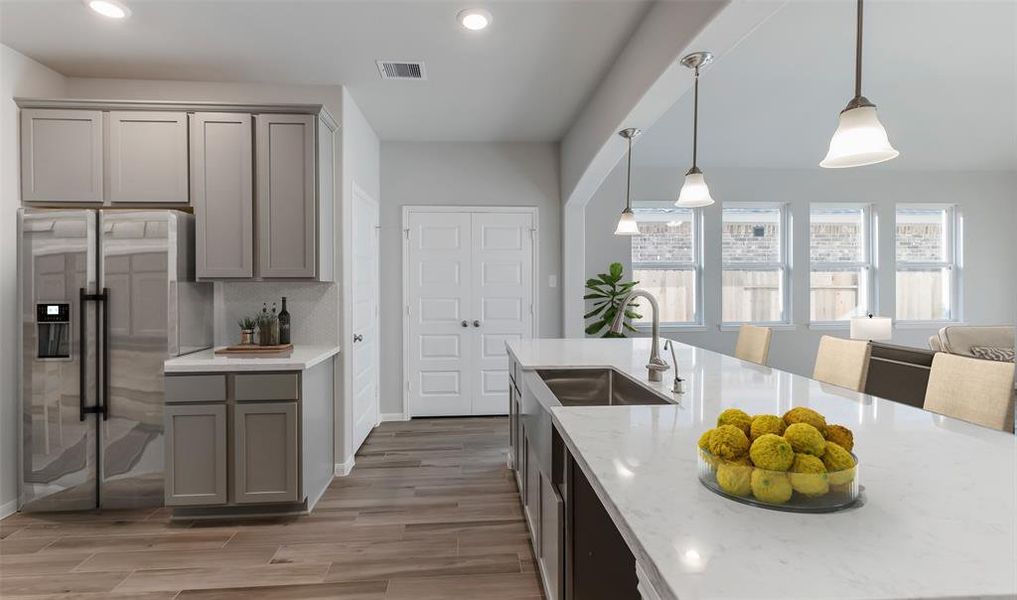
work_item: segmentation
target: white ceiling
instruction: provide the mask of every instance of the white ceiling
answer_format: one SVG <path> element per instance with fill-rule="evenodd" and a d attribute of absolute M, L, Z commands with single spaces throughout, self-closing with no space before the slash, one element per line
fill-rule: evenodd
<path fill-rule="evenodd" d="M 942 170 L 1017 170 L 1017 2 L 953 0 L 933 2 L 878 0 L 865 3 L 863 94 L 878 106 L 879 115 L 901 157 L 873 169 Z M 792 1 L 734 48 L 701 73 L 699 166 L 754 168 L 815 168 L 825 154 L 840 111 L 853 94 L 855 2 L 850 0 Z M 647 167 L 671 167 L 684 172 L 691 163 L 692 95 L 689 91 L 637 141 L 632 162 Z"/>
<path fill-rule="evenodd" d="M 382 1 L 202 1 L 126 0 L 134 14 L 122 22 L 93 15 L 80 0 L 1 0 L 0 5 L 0 41 L 67 76 L 298 84 L 347 85 L 383 140 L 508 140 L 551 141 L 560 139 L 587 98 L 616 57 L 647 10 L 649 0 L 488 0 L 478 3 L 422 0 Z M 424 60 L 428 81 L 381 81 L 375 60 Z M 486 32 L 467 32 L 455 20 L 458 10 L 479 5 L 489 8 L 494 21 Z"/>

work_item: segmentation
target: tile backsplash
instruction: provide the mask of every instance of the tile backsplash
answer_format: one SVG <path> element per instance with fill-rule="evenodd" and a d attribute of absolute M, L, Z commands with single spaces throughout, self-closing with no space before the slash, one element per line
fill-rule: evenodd
<path fill-rule="evenodd" d="M 263 303 L 268 303 L 270 308 L 274 301 L 280 311 L 282 295 L 287 297 L 287 308 L 291 315 L 291 339 L 294 344 L 321 345 L 337 344 L 339 315 L 338 286 L 334 283 L 292 282 L 215 282 L 216 328 L 215 338 L 216 346 L 239 343 L 240 332 L 236 323 L 241 317 L 254 315 L 261 310 Z"/>

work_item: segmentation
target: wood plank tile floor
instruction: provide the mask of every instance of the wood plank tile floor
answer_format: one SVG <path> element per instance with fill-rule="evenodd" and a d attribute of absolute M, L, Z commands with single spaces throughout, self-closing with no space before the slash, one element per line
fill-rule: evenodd
<path fill-rule="evenodd" d="M 93 513 L 17 514 L 0 521 L 0 597 L 9 600 L 26 598 L 170 600 L 233 599 L 453 600 L 458 599 L 525 600 L 543 598 L 516 488 L 505 460 L 509 436 L 505 417 L 420 419 L 402 423 L 385 423 L 373 431 L 358 454 L 352 475 L 335 480 L 310 516 L 252 520 L 170 522 L 167 508 Z"/>

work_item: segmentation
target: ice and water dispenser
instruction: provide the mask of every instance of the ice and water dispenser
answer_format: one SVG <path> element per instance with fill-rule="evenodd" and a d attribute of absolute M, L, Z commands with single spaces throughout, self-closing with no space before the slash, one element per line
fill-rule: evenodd
<path fill-rule="evenodd" d="M 42 359 L 69 359 L 71 344 L 70 303 L 38 303 L 36 307 L 36 320 L 38 345 L 37 358 Z"/>

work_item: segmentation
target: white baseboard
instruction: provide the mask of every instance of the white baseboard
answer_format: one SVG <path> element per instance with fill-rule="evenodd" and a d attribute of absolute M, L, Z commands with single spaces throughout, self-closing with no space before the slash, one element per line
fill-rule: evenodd
<path fill-rule="evenodd" d="M 349 475 L 353 468 L 355 463 L 354 457 L 350 457 L 347 461 L 340 463 L 336 463 L 334 467 L 334 477 L 344 477 Z"/>
<path fill-rule="evenodd" d="M 17 512 L 18 502 L 16 498 L 0 506 L 0 519 L 3 519 Z"/>
<path fill-rule="evenodd" d="M 388 422 L 397 421 L 401 422 L 410 420 L 406 414 L 399 412 L 401 413 L 380 413 L 380 422 Z"/>

